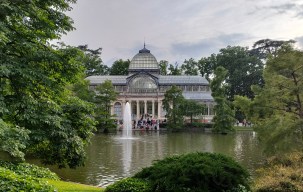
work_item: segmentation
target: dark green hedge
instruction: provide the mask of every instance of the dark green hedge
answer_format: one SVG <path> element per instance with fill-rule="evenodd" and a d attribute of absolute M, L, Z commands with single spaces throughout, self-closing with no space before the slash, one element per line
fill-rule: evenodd
<path fill-rule="evenodd" d="M 151 191 L 151 189 L 150 187 L 144 180 L 140 179 L 131 178 L 127 178 L 120 181 L 114 183 L 114 184 L 107 186 L 105 192 L 147 192 Z"/>
<path fill-rule="evenodd" d="M 152 166 L 144 168 L 133 176 L 133 178 L 142 179 L 148 181 L 153 191 L 194 191 L 209 192 L 226 191 L 237 188 L 241 185 L 249 190 L 249 173 L 235 161 L 230 157 L 220 154 L 198 152 L 196 153 L 191 153 L 175 156 L 165 158 L 165 159 L 154 162 Z"/>

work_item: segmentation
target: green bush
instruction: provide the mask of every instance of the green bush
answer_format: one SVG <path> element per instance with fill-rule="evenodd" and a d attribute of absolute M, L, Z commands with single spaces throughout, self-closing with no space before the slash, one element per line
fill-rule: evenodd
<path fill-rule="evenodd" d="M 39 191 L 44 192 L 53 191 L 58 191 L 52 186 L 47 184 L 47 182 L 42 180 L 42 178 L 46 178 L 54 180 L 60 180 L 58 176 L 54 173 L 49 170 L 50 169 L 40 167 L 26 163 L 22 162 L 12 162 L 4 161 L 0 160 L 0 191 Z"/>
<path fill-rule="evenodd" d="M 159 123 L 159 127 L 162 128 L 167 128 L 167 123 Z"/>
<path fill-rule="evenodd" d="M 58 191 L 51 185 L 48 185 L 47 182 L 42 180 L 43 179 L 38 178 L 28 175 L 19 175 L 15 173 L 14 172 L 2 167 L 0 167 L 0 191 L 20 191 L 29 192 L 33 191 L 46 192 L 54 192 Z"/>
<path fill-rule="evenodd" d="M 2 167 L 12 171 L 19 175 L 26 175 L 35 177 L 40 178 L 46 178 L 54 180 L 60 180 L 60 179 L 56 174 L 52 172 L 47 168 L 38 167 L 38 166 L 22 162 L 16 162 L 18 161 L 12 162 L 11 162 L 0 160 L 0 167 Z"/>
<path fill-rule="evenodd" d="M 168 157 L 162 160 L 155 161 L 151 167 L 144 168 L 132 177 L 135 178 L 147 180 L 153 191 L 195 191 L 199 192 L 200 191 L 207 192 L 228 190 L 238 188 L 240 184 L 246 188 L 244 189 L 250 190 L 248 183 L 249 183 L 249 173 L 235 161 L 231 158 L 224 155 L 205 152 L 197 152 L 195 153 L 190 153 L 176 156 Z"/>
<path fill-rule="evenodd" d="M 151 191 L 151 189 L 149 185 L 147 185 L 145 181 L 141 179 L 127 178 L 120 181 L 115 182 L 114 184 L 107 186 L 105 192 L 147 192 Z"/>

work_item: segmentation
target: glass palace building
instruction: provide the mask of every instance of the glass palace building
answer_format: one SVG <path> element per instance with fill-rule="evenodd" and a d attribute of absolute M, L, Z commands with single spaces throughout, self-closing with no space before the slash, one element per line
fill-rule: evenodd
<path fill-rule="evenodd" d="M 90 80 L 90 88 L 94 90 L 94 87 L 102 84 L 106 80 L 111 80 L 112 83 L 119 95 L 117 96 L 118 100 L 112 103 L 111 114 L 116 114 L 118 119 L 123 119 L 123 113 L 126 102 L 130 102 L 132 117 L 134 119 L 140 119 L 142 115 L 147 114 L 151 115 L 153 119 L 165 119 L 165 115 L 166 113 L 162 107 L 162 102 L 165 92 L 174 85 L 178 86 L 183 92 L 184 99 L 190 99 L 206 105 L 206 114 L 202 118 L 210 122 L 214 114 L 213 109 L 214 103 L 209 86 L 208 80 L 200 76 L 180 75 L 160 75 L 160 71 L 158 63 L 156 59 L 144 45 L 144 48 L 139 51 L 132 59 L 128 70 L 130 74 L 116 76 L 112 75 L 104 76 L 90 76 L 85 79 Z"/>

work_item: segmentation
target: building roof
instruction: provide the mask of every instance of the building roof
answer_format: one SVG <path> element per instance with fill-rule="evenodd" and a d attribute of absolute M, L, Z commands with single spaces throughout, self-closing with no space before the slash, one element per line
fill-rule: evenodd
<path fill-rule="evenodd" d="M 208 81 L 203 77 L 199 76 L 180 75 L 179 75 L 170 75 L 166 76 L 159 76 L 159 85 L 209 85 Z"/>
<path fill-rule="evenodd" d="M 138 51 L 140 52 L 136 54 L 131 61 L 130 65 L 128 70 L 131 71 L 143 70 L 156 71 L 154 70 L 158 71 L 160 70 L 158 64 L 158 63 L 155 57 L 150 52 L 150 50 L 146 49 L 144 44 L 144 48 Z"/>
<path fill-rule="evenodd" d="M 183 95 L 185 99 L 189 100 L 202 101 L 206 102 L 209 101 L 214 101 L 213 97 L 211 96 L 211 92 L 183 92 L 182 95 Z"/>
<path fill-rule="evenodd" d="M 117 76 L 111 75 L 107 75 L 109 76 L 90 76 L 84 79 L 86 80 L 90 80 L 90 85 L 99 85 L 104 83 L 106 79 L 107 80 L 111 80 L 112 84 L 115 85 L 126 85 L 126 78 L 129 76 L 123 76 L 121 75 Z"/>
<path fill-rule="evenodd" d="M 161 75 L 158 77 L 159 85 L 209 85 L 208 81 L 203 77 L 199 76 L 184 76 L 180 75 L 172 76 L 174 75 L 168 76 L 161 76 Z M 126 79 L 130 76 L 121 76 L 123 75 L 117 76 L 110 75 L 106 76 L 90 76 L 86 78 L 86 80 L 90 80 L 90 84 L 92 85 L 96 85 L 103 84 L 106 79 L 111 80 L 113 85 L 125 85 L 127 84 L 127 80 Z"/>

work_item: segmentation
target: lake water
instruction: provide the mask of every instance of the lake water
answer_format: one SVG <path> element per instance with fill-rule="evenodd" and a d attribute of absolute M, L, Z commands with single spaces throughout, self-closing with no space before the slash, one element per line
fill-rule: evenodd
<path fill-rule="evenodd" d="M 254 176 L 254 170 L 258 168 L 260 162 L 263 158 L 260 144 L 258 142 L 255 133 L 251 131 L 241 131 L 234 133 L 225 135 L 202 132 L 179 132 L 179 133 L 147 131 L 133 131 L 133 139 L 129 140 L 122 139 L 122 132 L 106 134 L 96 134 L 91 138 L 92 144 L 85 149 L 89 157 L 85 167 L 80 167 L 75 170 L 67 169 L 59 169 L 55 166 L 47 166 L 55 173 L 68 180 L 85 184 L 104 187 L 114 182 L 133 175 L 144 167 L 150 166 L 153 160 L 162 159 L 168 156 L 199 151 L 221 153 L 232 157 L 243 166 L 248 169 L 250 173 Z M 42 166 L 37 159 L 28 157 L 26 162 Z M 3 159 L 9 160 L 8 156 Z"/>

